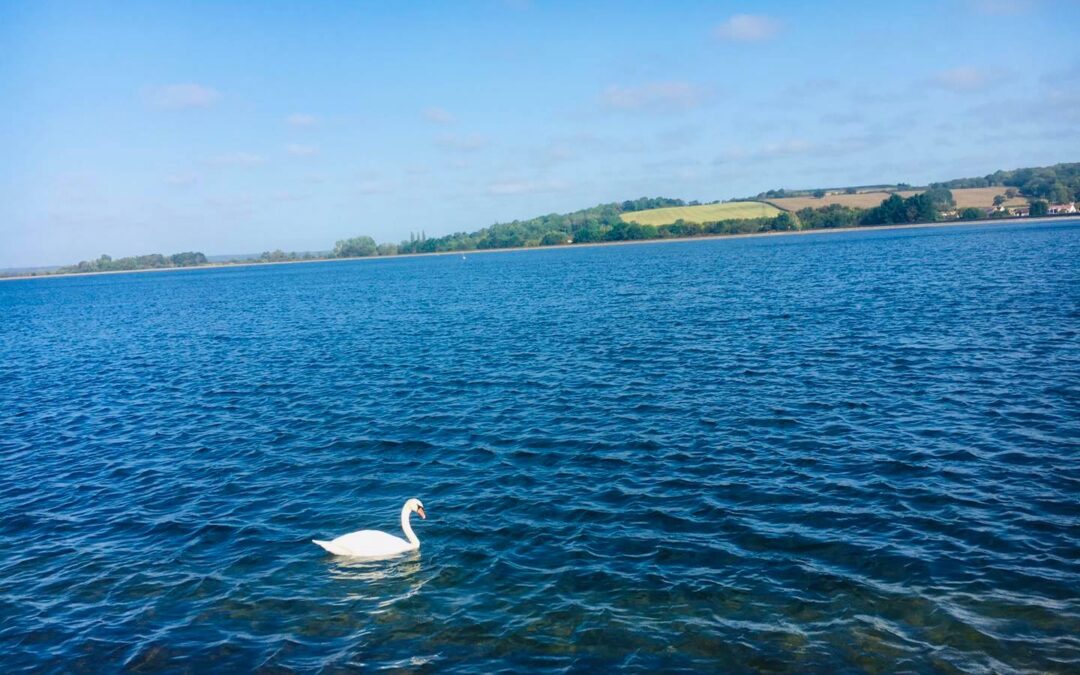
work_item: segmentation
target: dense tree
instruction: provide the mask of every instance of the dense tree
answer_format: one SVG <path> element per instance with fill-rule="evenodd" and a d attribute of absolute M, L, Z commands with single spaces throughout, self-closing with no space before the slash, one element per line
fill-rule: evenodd
<path fill-rule="evenodd" d="M 628 200 L 621 203 L 621 211 L 626 212 L 639 211 L 667 207 L 682 206 L 687 205 L 683 200 L 659 197 L 655 198 L 644 197 L 634 200 Z"/>
<path fill-rule="evenodd" d="M 151 254 L 120 258 L 115 259 L 105 253 L 95 260 L 82 261 L 75 265 L 59 268 L 58 273 L 125 271 L 144 269 L 152 269 L 184 267 L 206 264 L 207 260 L 206 256 L 200 252 L 182 252 L 167 257 L 161 254 Z"/>
<path fill-rule="evenodd" d="M 1060 182 L 1056 182 L 1049 191 L 1048 197 L 1052 203 L 1068 203 L 1073 201 L 1073 192 L 1064 184 Z"/>
<path fill-rule="evenodd" d="M 942 211 L 953 207 L 955 202 L 950 191 L 943 188 L 935 188 L 905 199 L 894 193 L 882 202 L 880 206 L 867 210 L 861 217 L 859 223 L 865 225 L 875 225 L 932 222 L 940 219 Z"/>
<path fill-rule="evenodd" d="M 799 229 L 800 224 L 797 216 L 789 212 L 782 212 L 775 217 L 774 229 L 783 231 Z"/>
<path fill-rule="evenodd" d="M 976 220 L 983 217 L 983 213 L 980 209 L 972 207 L 966 207 L 960 213 L 960 217 L 964 220 Z"/>
<path fill-rule="evenodd" d="M 376 255 L 378 251 L 375 241 L 369 236 L 361 236 L 348 239 L 340 240 L 335 244 L 333 252 L 333 257 L 366 257 Z"/>
<path fill-rule="evenodd" d="M 1072 201 L 1080 192 L 1080 163 L 1066 163 L 1045 167 L 1024 168 L 1010 171 L 998 171 L 984 177 L 959 179 L 936 184 L 934 185 L 953 189 L 998 186 L 1014 188 L 1013 195 L 1006 191 L 1006 196 L 1010 198 L 1020 195 L 1033 199 Z"/>
<path fill-rule="evenodd" d="M 1043 200 L 1035 200 L 1030 202 L 1030 216 L 1035 217 L 1048 215 L 1048 203 Z"/>
<path fill-rule="evenodd" d="M 555 245 L 566 244 L 570 238 L 570 237 L 567 233 L 559 231 L 552 231 L 545 234 L 540 241 L 540 245 L 548 246 Z"/>
<path fill-rule="evenodd" d="M 858 219 L 862 210 L 837 204 L 833 204 L 828 206 L 816 209 L 808 207 L 800 210 L 796 214 L 802 229 L 827 229 L 843 227 L 850 227 L 858 225 Z"/>

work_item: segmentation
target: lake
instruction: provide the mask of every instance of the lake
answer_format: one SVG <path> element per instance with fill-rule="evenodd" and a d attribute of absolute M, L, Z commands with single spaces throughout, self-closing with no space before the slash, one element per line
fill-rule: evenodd
<path fill-rule="evenodd" d="M 1080 670 L 1080 219 L 1045 223 L 984 225 L 46 279 L 0 283 L 0 655 L 5 671 L 383 669 L 489 672 L 497 670 L 955 671 Z M 421 552 L 381 563 L 334 558 L 310 543 L 362 528 L 399 532 L 398 510 L 410 496 L 423 499 L 429 519 L 414 521 Z"/>

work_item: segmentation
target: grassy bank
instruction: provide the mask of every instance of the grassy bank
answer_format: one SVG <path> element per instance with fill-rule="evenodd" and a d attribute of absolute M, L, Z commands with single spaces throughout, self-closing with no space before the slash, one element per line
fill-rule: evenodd
<path fill-rule="evenodd" d="M 165 268 L 24 276 L 0 277 L 0 281 L 20 281 L 39 279 L 164 272 L 178 272 L 198 270 L 329 263 L 353 261 L 373 261 L 436 256 L 456 256 L 465 257 L 482 254 L 509 253 L 558 249 L 661 244 L 669 244 L 683 242 L 775 237 L 822 235 L 837 233 L 870 232 L 897 230 L 962 227 L 967 226 L 1024 224 L 1054 221 L 1080 220 L 1080 215 L 1057 215 L 1032 218 L 991 219 L 910 224 L 758 232 L 644 240 L 598 242 L 590 243 L 489 249 L 401 254 L 390 256 L 374 256 L 350 258 L 328 258 L 266 262 L 212 263 L 204 265 L 178 268 Z"/>

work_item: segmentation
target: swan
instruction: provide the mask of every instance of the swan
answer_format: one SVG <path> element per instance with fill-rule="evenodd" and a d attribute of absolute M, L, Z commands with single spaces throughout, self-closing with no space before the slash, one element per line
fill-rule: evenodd
<path fill-rule="evenodd" d="M 409 519 L 412 513 L 416 513 L 423 519 L 427 519 L 423 504 L 417 498 L 409 498 L 401 509 L 400 521 L 406 540 L 382 531 L 364 530 L 343 535 L 330 541 L 312 540 L 316 544 L 332 554 L 345 556 L 364 557 L 385 557 L 419 549 L 421 543 L 412 530 Z"/>

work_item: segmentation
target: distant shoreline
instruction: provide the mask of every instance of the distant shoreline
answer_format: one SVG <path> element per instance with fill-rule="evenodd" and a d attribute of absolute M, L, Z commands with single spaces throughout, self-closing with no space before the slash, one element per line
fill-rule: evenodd
<path fill-rule="evenodd" d="M 421 257 L 519 252 L 649 244 L 665 244 L 696 241 L 811 235 L 856 232 L 935 228 L 991 224 L 997 225 L 1047 222 L 1080 218 L 1080 214 L 1068 214 L 1036 217 L 986 219 L 923 223 L 775 231 L 634 240 L 596 242 L 542 246 L 482 249 L 342 258 L 322 258 L 307 260 L 263 261 L 228 263 L 213 263 L 195 266 L 48 274 L 0 277 L 0 281 L 23 281 L 27 280 L 161 272 L 179 272 L 197 270 L 256 267 L 262 266 L 386 260 Z"/>

